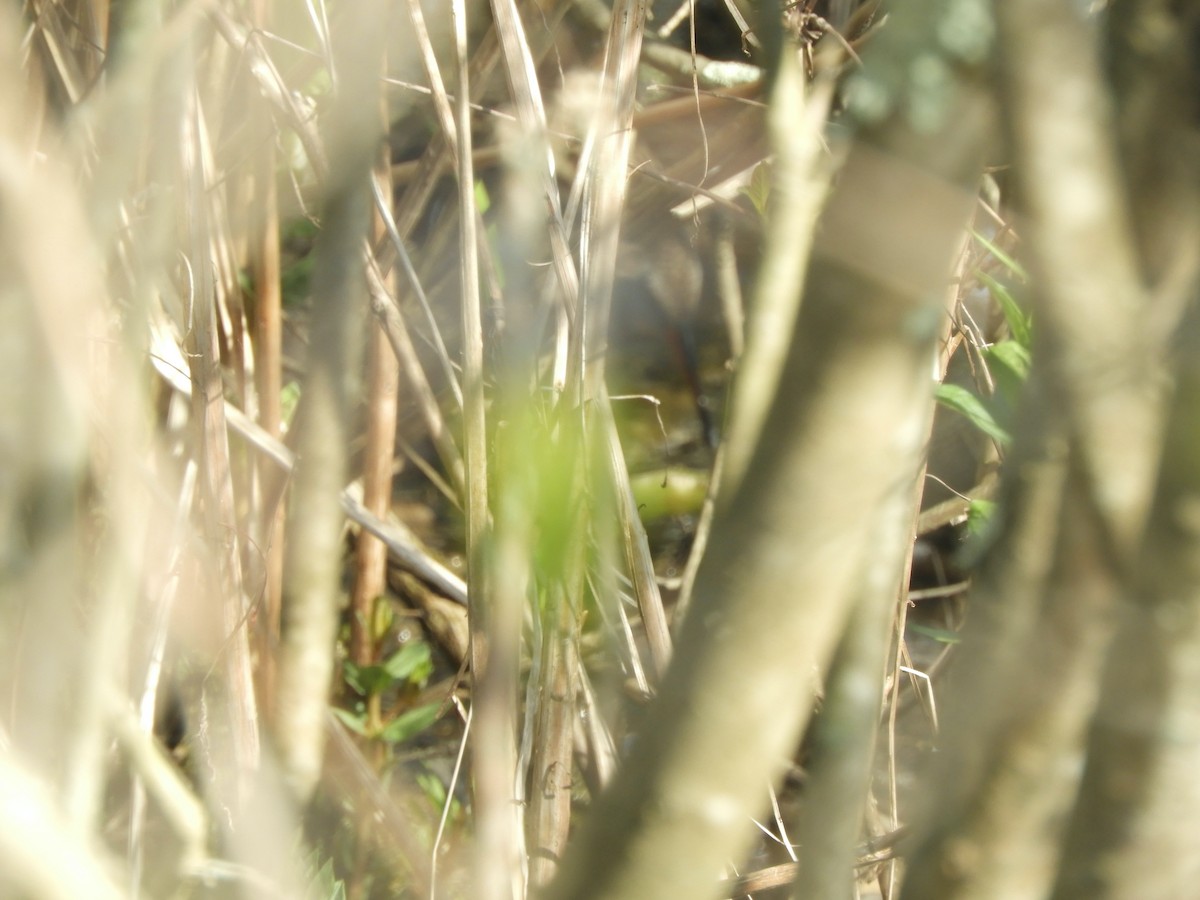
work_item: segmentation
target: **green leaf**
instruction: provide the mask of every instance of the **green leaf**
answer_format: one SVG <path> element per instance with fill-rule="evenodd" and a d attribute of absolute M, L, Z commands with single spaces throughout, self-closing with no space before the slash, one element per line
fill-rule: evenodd
<path fill-rule="evenodd" d="M 366 726 L 364 715 L 356 714 L 344 709 L 334 707 L 331 712 L 348 728 L 352 731 L 362 736 L 368 736 Z"/>
<path fill-rule="evenodd" d="M 1021 264 L 1002 249 L 973 228 L 970 235 L 981 244 L 988 252 L 994 258 L 1003 265 L 1017 278 L 1022 281 L 1028 281 L 1028 274 Z"/>
<path fill-rule="evenodd" d="M 748 197 L 761 219 L 766 220 L 768 202 L 770 193 L 770 165 L 766 162 L 761 162 L 754 169 L 749 183 L 740 190 Z"/>
<path fill-rule="evenodd" d="M 357 692 L 363 696 L 369 696 L 380 692 L 388 687 L 395 679 L 380 665 L 360 666 L 348 661 L 343 666 L 345 681 Z"/>
<path fill-rule="evenodd" d="M 985 355 L 989 363 L 997 363 L 1005 367 L 1022 382 L 1028 378 L 1031 362 L 1031 358 L 1028 348 L 1015 340 L 1006 340 L 994 344 L 985 351 Z"/>
<path fill-rule="evenodd" d="M 350 661 L 346 661 L 343 665 L 342 670 L 344 679 L 349 686 L 361 695 L 365 695 L 367 692 L 362 676 L 362 668 Z"/>
<path fill-rule="evenodd" d="M 428 728 L 437 720 L 441 703 L 430 703 L 407 711 L 390 722 L 382 731 L 379 736 L 383 740 L 390 743 L 400 743 L 418 734 Z"/>
<path fill-rule="evenodd" d="M 432 673 L 432 663 L 429 645 L 422 640 L 414 640 L 405 644 L 383 664 L 382 668 L 393 680 L 409 682 L 422 687 Z"/>
<path fill-rule="evenodd" d="M 1012 339 L 996 343 L 983 352 L 995 385 L 995 394 L 990 398 L 989 407 L 998 420 L 1005 423 L 1011 422 L 1020 397 L 1027 382 L 1031 365 L 1031 357 L 1028 349 Z"/>
<path fill-rule="evenodd" d="M 396 683 L 409 683 L 422 688 L 434 670 L 428 643 L 415 639 L 406 644 L 381 665 L 359 666 L 349 661 L 342 664 L 346 682 L 361 695 L 366 696 L 379 693 Z"/>
<path fill-rule="evenodd" d="M 960 636 L 955 632 L 946 629 L 923 625 L 913 622 L 909 622 L 908 627 L 912 632 L 931 638 L 939 643 L 950 644 L 958 644 L 961 640 Z"/>
<path fill-rule="evenodd" d="M 430 800 L 434 807 L 439 808 L 444 806 L 447 795 L 446 787 L 440 778 L 430 772 L 418 772 L 415 777 L 418 785 Z"/>
<path fill-rule="evenodd" d="M 1031 333 L 1032 325 L 1031 317 L 1027 315 L 1017 302 L 1010 291 L 1002 283 L 981 271 L 976 273 L 979 279 L 988 289 L 999 305 L 1014 339 L 1023 346 L 1027 348 L 1031 347 L 1032 337 Z"/>
<path fill-rule="evenodd" d="M 950 384 L 941 384 L 936 391 L 936 398 L 942 405 L 963 415 L 979 429 L 994 440 L 1001 444 L 1007 444 L 1010 440 L 1009 434 L 997 423 L 992 415 L 979 398 L 961 386 Z"/>

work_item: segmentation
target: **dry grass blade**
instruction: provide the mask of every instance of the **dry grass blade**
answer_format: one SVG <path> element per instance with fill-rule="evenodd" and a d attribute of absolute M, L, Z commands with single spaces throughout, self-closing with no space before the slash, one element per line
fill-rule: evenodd
<path fill-rule="evenodd" d="M 373 312 L 379 317 L 394 351 L 399 360 L 444 463 L 461 494 L 463 487 L 463 466 L 458 449 L 448 429 L 393 294 L 384 283 L 386 275 L 372 253 L 369 243 L 364 239 Z M 327 180 L 329 167 L 326 149 L 309 116 L 302 111 L 270 57 L 248 31 L 218 8 L 213 10 L 213 20 L 226 41 L 245 55 L 249 68 L 266 98 L 298 137 L 318 181 L 323 183 Z M 456 397 L 462 395 L 440 339 L 436 337 L 440 354 Z M 374 202 L 388 223 L 393 217 L 377 191 Z M 405 265 L 405 271 L 419 296 L 423 296 L 415 272 L 410 265 Z M 402 249 L 402 232 L 388 229 L 394 244 Z"/>
<path fill-rule="evenodd" d="M 373 516 L 362 505 L 360 495 L 352 485 L 339 494 L 343 510 L 351 520 L 384 541 L 396 563 L 458 603 L 466 605 L 466 586 L 460 579 L 435 560 L 412 536 Z M 227 402 L 225 412 L 226 420 L 230 428 L 282 471 L 289 476 L 295 464 L 294 454 L 280 441 L 272 437 Z M 152 362 L 160 376 L 175 390 L 187 398 L 193 394 L 191 381 L 181 367 L 169 362 L 170 353 L 161 342 Z"/>
<path fill-rule="evenodd" d="M 462 390 L 448 351 L 436 322 L 428 300 L 394 217 L 391 202 L 380 188 L 380 184 L 377 180 L 373 186 L 373 192 L 377 213 L 381 217 L 390 246 L 395 253 L 407 281 L 423 313 L 447 383 L 450 387 L 457 407 L 460 413 L 463 405 Z M 377 260 L 381 276 L 386 267 L 382 260 Z M 384 315 L 385 328 L 390 327 L 390 317 Z M 432 417 L 427 414 L 427 418 L 432 422 Z M 400 319 L 401 327 L 404 320 Z"/>
<path fill-rule="evenodd" d="M 283 424 L 283 301 L 278 187 L 276 177 L 278 157 L 274 146 L 263 147 L 258 169 L 250 176 L 250 193 L 261 203 L 263 219 L 256 246 L 251 246 L 251 274 L 255 299 L 252 328 L 255 388 L 260 424 L 269 436 L 280 438 Z M 272 476 L 269 460 L 260 459 L 255 470 L 258 507 L 252 534 L 258 546 L 265 548 L 263 582 L 262 625 L 255 634 L 263 715 L 270 717 L 275 695 L 275 670 L 274 649 L 278 644 L 282 597 L 284 512 L 265 495 Z M 265 26 L 265 3 L 257 3 L 257 27 Z"/>
<path fill-rule="evenodd" d="M 555 169 L 553 150 L 549 143 L 545 108 L 525 30 L 513 0 L 494 0 L 492 7 L 500 42 L 504 55 L 509 84 L 517 106 L 519 120 L 535 143 L 544 144 L 537 168 L 549 210 L 547 219 L 553 261 L 568 318 L 574 318 L 578 311 L 579 279 L 569 247 L 569 237 L 563 215 Z"/>
<path fill-rule="evenodd" d="M 632 149 L 636 74 L 644 26 L 645 4 L 621 2 L 614 11 L 605 53 L 604 69 L 594 117 L 586 142 L 593 149 L 582 174 L 583 202 L 579 255 L 585 305 L 581 336 L 580 383 L 586 400 L 598 399 L 602 394 L 611 294 L 627 180 L 626 173 Z"/>
<path fill-rule="evenodd" d="M 318 180 L 327 180 L 330 165 L 324 145 L 310 116 L 303 111 L 270 57 L 262 48 L 256 35 L 238 23 L 219 7 L 214 6 L 211 11 L 212 19 L 218 30 L 232 48 L 244 55 L 246 64 L 266 98 L 285 119 L 300 141 Z"/>
<path fill-rule="evenodd" d="M 467 12 L 464 0 L 453 0 L 450 6 L 457 87 L 454 122 L 442 121 L 443 129 L 456 158 L 458 208 L 459 286 L 463 349 L 463 408 L 466 481 L 466 545 L 471 636 L 471 669 L 474 681 L 473 714 L 476 744 L 488 750 L 475 756 L 473 774 L 477 837 L 475 860 L 476 892 L 483 898 L 508 898 L 522 882 L 519 847 L 519 813 L 513 799 L 516 762 L 515 731 L 515 668 L 518 657 L 519 634 L 513 631 L 512 624 L 498 621 L 491 607 L 492 589 L 484 554 L 489 524 L 489 471 L 485 411 L 478 221 L 472 148 L 469 61 L 467 47 Z M 427 51 L 431 73 L 438 71 Z"/>
<path fill-rule="evenodd" d="M 643 528 L 638 518 L 604 380 L 611 300 L 622 213 L 627 182 L 625 175 L 632 150 L 635 72 L 644 28 L 644 6 L 623 4 L 613 12 L 597 109 L 586 145 L 594 148 L 584 170 L 582 221 L 579 253 L 584 303 L 577 343 L 580 350 L 579 384 L 591 424 L 587 432 L 608 461 L 606 476 L 615 486 L 621 532 L 636 597 L 647 630 L 656 677 L 664 671 L 670 656 L 670 635 Z"/>
<path fill-rule="evenodd" d="M 595 441 L 606 446 L 605 457 L 609 465 L 608 475 L 615 486 L 617 515 L 625 558 L 642 621 L 653 666 L 653 678 L 656 683 L 665 672 L 671 656 L 671 635 L 655 573 L 645 528 L 639 515 L 611 408 L 608 392 L 604 389 L 594 406 L 593 420 L 596 426 Z"/>
<path fill-rule="evenodd" d="M 566 590 L 577 585 L 562 585 L 551 592 L 549 612 L 545 617 L 540 650 L 541 660 L 536 708 L 537 720 L 535 725 L 527 819 L 530 836 L 528 851 L 531 887 L 540 888 L 549 882 L 566 847 L 571 811 L 576 687 L 573 683 L 572 649 L 578 638 L 574 624 L 573 604 Z"/>
<path fill-rule="evenodd" d="M 180 585 L 179 570 L 182 560 L 182 549 L 188 530 L 196 489 L 198 466 L 194 460 L 186 464 L 181 480 L 180 495 L 171 529 L 169 558 L 166 565 L 167 580 L 158 599 L 150 636 L 150 649 L 136 721 L 141 734 L 127 733 L 121 736 L 128 745 L 138 740 L 150 743 L 147 736 L 153 733 L 157 710 L 167 686 L 162 683 L 171 618 L 176 608 Z M 156 759 L 141 766 L 141 777 L 135 777 L 131 794 L 129 834 L 131 882 L 135 889 L 140 887 L 146 856 L 145 850 L 146 794 L 155 787 L 145 769 L 158 774 L 161 764 Z M 207 827 L 202 819 L 198 827 L 192 828 L 188 807 L 197 800 L 181 785 L 177 788 L 172 780 L 167 788 L 178 790 L 181 796 L 163 804 L 169 813 L 176 813 L 175 829 L 184 839 L 184 858 L 191 861 L 200 856 Z"/>
<path fill-rule="evenodd" d="M 467 587 L 460 578 L 429 556 L 412 537 L 391 523 L 379 519 L 362 506 L 353 485 L 342 493 L 342 505 L 348 516 L 365 530 L 384 542 L 393 560 L 405 570 L 420 578 L 444 596 L 462 605 L 467 605 Z"/>
<path fill-rule="evenodd" d="M 367 270 L 369 294 L 372 312 L 379 318 L 394 352 L 400 361 L 405 376 L 424 418 L 436 448 L 456 490 L 455 502 L 465 494 L 465 471 L 462 455 L 442 414 L 435 394 L 431 387 L 420 362 L 408 328 L 394 298 L 387 289 L 380 268 L 369 252 L 369 248 L 364 249 L 364 263 Z"/>
<path fill-rule="evenodd" d="M 73 42 L 64 28 L 64 11 L 61 4 L 40 0 L 32 0 L 32 11 L 36 24 L 35 35 L 43 43 L 55 69 L 59 83 L 71 105 L 79 104 L 85 92 L 84 76 L 80 70 L 80 60 L 72 50 Z"/>
<path fill-rule="evenodd" d="M 210 225 L 211 160 L 203 111 L 195 93 L 184 117 L 183 162 L 190 190 L 189 205 L 193 210 L 189 250 L 194 276 L 192 303 L 192 346 L 188 358 L 194 386 L 192 401 L 201 474 L 201 487 L 207 539 L 211 546 L 225 550 L 215 559 L 220 595 L 223 599 L 222 622 L 228 642 L 224 659 L 231 689 L 227 703 L 236 769 L 225 788 L 235 804 L 242 804 L 246 777 L 259 767 L 259 728 L 246 629 L 242 628 L 248 612 L 237 536 L 223 533 L 236 517 L 218 340 L 216 299 L 220 291 L 207 260 L 213 259 L 214 230 Z"/>
<path fill-rule="evenodd" d="M 386 517 L 391 508 L 399 384 L 399 366 L 385 334 L 378 322 L 368 329 L 366 375 L 367 432 L 362 464 L 362 490 L 364 507 L 378 517 Z M 379 639 L 375 625 L 376 603 L 385 603 L 387 547 L 370 533 L 360 535 L 356 548 L 356 569 L 351 601 L 352 614 L 349 656 L 356 665 L 368 666 L 376 662 Z M 372 193 L 377 203 L 381 194 L 392 195 L 389 153 L 382 149 L 372 177 Z M 390 202 L 384 205 L 385 212 L 376 210 L 372 229 L 377 237 L 385 230 L 384 215 L 390 216 Z M 379 697 L 375 695 L 370 699 L 369 722 L 379 722 Z M 386 105 L 381 110 L 382 126 L 386 128 Z"/>

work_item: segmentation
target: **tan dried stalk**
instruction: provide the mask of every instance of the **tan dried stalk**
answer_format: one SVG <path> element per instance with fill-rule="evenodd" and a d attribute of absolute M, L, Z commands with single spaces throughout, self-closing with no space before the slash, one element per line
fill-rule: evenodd
<path fill-rule="evenodd" d="M 280 438 L 282 426 L 282 300 L 279 203 L 276 166 L 278 161 L 274 144 L 261 147 L 258 168 L 249 178 L 248 193 L 261 204 L 261 225 L 252 231 L 249 252 L 254 293 L 252 332 L 255 386 L 259 423 L 270 436 Z M 268 498 L 266 488 L 274 479 L 267 460 L 258 460 L 255 470 L 259 503 L 256 532 L 263 554 L 264 578 L 261 615 L 256 633 L 258 666 L 257 675 L 263 714 L 269 718 L 275 695 L 275 654 L 278 643 L 283 578 L 284 510 L 272 503 L 263 505 Z M 269 26 L 269 0 L 257 0 L 253 5 L 254 23 L 261 30 Z"/>
<path fill-rule="evenodd" d="M 226 533 L 236 517 L 228 437 L 224 416 L 224 390 L 217 333 L 217 298 L 221 290 L 209 265 L 215 229 L 211 225 L 209 191 L 212 181 L 212 164 L 200 99 L 195 94 L 184 115 L 182 144 L 184 173 L 189 190 L 188 206 L 192 211 L 188 249 L 194 275 L 192 302 L 192 351 L 188 356 L 193 385 L 192 408 L 201 473 L 200 487 L 205 517 L 205 535 L 212 549 L 222 548 L 215 561 L 219 574 L 217 582 L 222 600 L 222 628 L 227 640 L 224 659 L 229 688 L 226 700 L 230 727 L 233 772 L 222 773 L 230 780 L 222 789 L 230 791 L 229 801 L 240 807 L 248 789 L 247 776 L 258 768 L 260 748 L 259 724 L 250 663 L 247 628 L 248 606 L 242 575 L 238 535 Z"/>
<path fill-rule="evenodd" d="M 386 519 L 391 510 L 393 469 L 399 381 L 399 367 L 386 335 L 376 321 L 368 326 L 366 338 L 366 388 L 367 432 L 362 461 L 362 500 L 364 508 L 380 519 Z M 356 546 L 355 575 L 351 598 L 351 631 L 349 653 L 351 660 L 361 667 L 373 664 L 376 656 L 375 603 L 385 603 L 387 550 L 384 543 L 366 531 L 359 535 Z M 393 196 L 387 148 L 381 148 L 372 177 L 380 194 L 387 198 Z M 376 240 L 383 236 L 385 229 L 381 214 L 375 213 L 372 230 Z M 388 276 L 385 285 L 394 294 L 394 277 Z M 386 129 L 386 103 L 381 106 L 382 125 Z M 368 713 L 377 724 L 378 708 Z M 372 695 L 373 704 L 378 704 L 378 695 Z"/>
<path fill-rule="evenodd" d="M 365 9 L 342 19 L 332 35 L 338 92 L 331 110 L 325 146 L 336 167 L 330 169 L 313 286 L 314 302 L 309 358 L 303 385 L 304 407 L 296 424 L 298 465 L 289 506 L 277 706 L 272 724 L 283 772 L 297 797 L 306 801 L 319 778 L 337 624 L 342 516 L 338 495 L 346 482 L 350 419 L 361 352 L 362 321 L 366 311 L 367 287 L 362 254 L 370 206 L 369 174 L 377 152 L 379 71 L 383 42 L 375 19 L 383 9 Z"/>

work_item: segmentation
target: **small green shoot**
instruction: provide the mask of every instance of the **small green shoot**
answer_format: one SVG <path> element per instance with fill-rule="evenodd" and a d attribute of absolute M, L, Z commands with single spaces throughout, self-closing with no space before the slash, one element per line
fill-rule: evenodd
<path fill-rule="evenodd" d="M 281 390 L 280 402 L 282 423 L 285 431 L 290 427 L 299 402 L 301 391 L 300 383 L 290 380 Z"/>
<path fill-rule="evenodd" d="M 490 196 L 486 186 L 482 180 L 475 181 L 474 195 L 475 194 L 476 207 L 480 215 L 486 214 L 490 208 Z"/>
<path fill-rule="evenodd" d="M 482 218 L 491 208 L 490 194 L 484 181 L 476 180 L 474 187 L 474 193 L 477 212 Z M 485 233 L 487 244 L 494 249 L 499 246 L 499 224 L 494 220 L 489 222 L 485 221 Z M 499 288 L 503 289 L 506 281 L 503 264 L 503 254 L 494 252 L 492 263 Z"/>
<path fill-rule="evenodd" d="M 769 163 L 763 161 L 756 166 L 751 176 L 750 183 L 742 188 L 741 192 L 747 196 L 761 219 L 766 221 L 770 189 L 771 175 Z"/>
<path fill-rule="evenodd" d="M 970 502 L 968 509 L 967 525 L 968 533 L 972 535 L 981 535 L 989 525 L 994 515 L 996 507 L 995 501 L 980 499 L 975 499 Z"/>
<path fill-rule="evenodd" d="M 434 808 L 439 810 L 446 807 L 448 795 L 446 786 L 440 777 L 429 771 L 415 773 L 415 778 L 418 785 L 429 800 Z M 458 820 L 462 813 L 462 807 L 457 799 L 449 795 L 449 818 L 452 822 Z"/>
<path fill-rule="evenodd" d="M 332 860 L 327 858 L 323 863 L 318 866 L 320 856 L 317 850 L 313 850 L 306 861 L 306 878 L 308 882 L 308 888 L 305 894 L 306 900 L 346 900 L 346 891 L 344 882 L 336 876 Z"/>
<path fill-rule="evenodd" d="M 344 664 L 346 681 L 358 693 L 365 696 L 383 691 L 397 682 L 411 684 L 419 688 L 425 684 L 432 672 L 432 663 L 429 645 L 421 641 L 411 641 L 381 664 L 361 667 L 349 662 Z"/>
<path fill-rule="evenodd" d="M 355 704 L 354 710 L 334 709 L 334 713 L 342 723 L 357 734 L 389 743 L 403 742 L 425 730 L 437 720 L 441 707 L 439 703 L 426 704 L 405 710 L 389 721 L 379 722 L 379 696 L 391 689 L 419 689 L 425 685 L 434 671 L 429 645 L 423 641 L 415 640 L 407 643 L 381 664 L 360 666 L 348 661 L 343 664 L 344 677 L 348 685 L 367 701 Z"/>

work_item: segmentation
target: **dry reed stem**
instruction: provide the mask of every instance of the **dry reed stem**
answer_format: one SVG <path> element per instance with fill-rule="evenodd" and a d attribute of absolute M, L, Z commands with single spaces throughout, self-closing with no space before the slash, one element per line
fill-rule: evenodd
<path fill-rule="evenodd" d="M 204 117 L 197 93 L 191 93 L 192 103 L 185 107 L 182 138 L 183 166 L 189 190 L 188 205 L 192 211 L 188 250 L 195 279 L 192 298 L 192 342 L 188 359 L 194 386 L 192 408 L 200 466 L 200 485 L 206 540 L 216 552 L 217 584 L 222 601 L 222 630 L 227 642 L 223 652 L 229 688 L 228 705 L 233 771 L 226 773 L 229 802 L 241 808 L 248 786 L 247 779 L 259 766 L 260 741 L 258 715 L 250 665 L 249 642 L 246 626 L 249 606 L 243 581 L 238 533 L 230 528 L 237 519 L 227 430 L 224 419 L 224 392 L 217 328 L 217 299 L 223 291 L 207 262 L 213 258 L 212 245 L 218 239 L 211 225 L 212 160 Z"/>
<path fill-rule="evenodd" d="M 1093 27 L 1078 10 L 1062 4 L 1046 11 L 1020 1 L 996 7 L 1001 44 L 999 55 L 1008 131 L 1021 166 L 1017 183 L 1047 333 L 1060 349 L 1052 371 L 1055 385 L 1070 401 L 1066 406 L 1096 501 L 1102 509 L 1113 551 L 1126 560 L 1134 553 L 1150 502 L 1163 418 L 1162 376 L 1155 364 L 1158 352 L 1146 327 L 1147 296 L 1143 284 L 1115 135 L 1116 130 Z"/>
<path fill-rule="evenodd" d="M 362 462 L 363 506 L 378 518 L 385 518 L 391 509 L 392 481 L 399 382 L 399 366 L 385 334 L 377 322 L 372 322 L 367 331 L 367 374 L 366 378 L 367 432 Z M 350 658 L 359 666 L 372 665 L 376 656 L 375 607 L 376 602 L 385 603 L 387 549 L 381 541 L 368 533 L 360 535 L 356 548 L 356 572 L 351 601 L 351 627 Z M 388 150 L 381 148 L 373 176 L 376 193 L 392 196 Z M 372 225 L 377 239 L 385 229 L 381 216 L 377 211 Z M 387 127 L 385 105 L 381 109 L 382 126 Z"/>
<path fill-rule="evenodd" d="M 805 87 L 802 73 L 789 62 L 777 73 L 767 121 L 773 146 L 777 148 L 771 168 L 771 211 L 766 236 L 763 261 L 758 274 L 745 331 L 745 351 L 733 386 L 726 462 L 723 478 L 727 498 L 737 491 L 764 424 L 769 405 L 775 393 L 799 311 L 817 216 L 824 204 L 830 177 L 828 155 L 822 135 L 833 93 L 831 82 Z M 795 121 L 796 109 L 804 110 L 799 124 Z"/>

